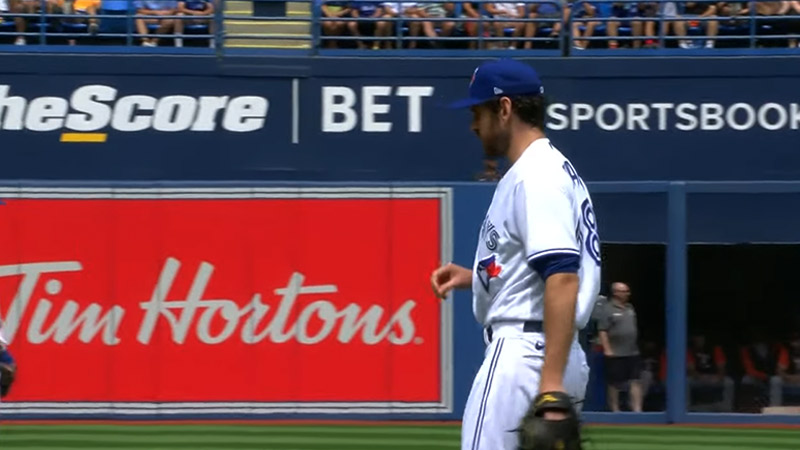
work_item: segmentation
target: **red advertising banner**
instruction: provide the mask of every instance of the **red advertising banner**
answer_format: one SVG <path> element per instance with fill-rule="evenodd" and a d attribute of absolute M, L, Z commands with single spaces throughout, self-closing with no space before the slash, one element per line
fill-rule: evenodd
<path fill-rule="evenodd" d="M 252 407 L 325 410 L 329 405 L 373 407 L 376 412 L 401 407 L 445 408 L 450 381 L 448 365 L 450 332 L 447 307 L 430 293 L 429 276 L 448 251 L 447 192 L 434 190 L 402 191 L 303 190 L 279 191 L 140 191 L 71 191 L 6 198 L 0 208 L 0 314 L 11 349 L 20 366 L 19 377 L 8 403 L 69 402 L 74 404 L 178 402 L 185 408 L 219 403 Z"/>

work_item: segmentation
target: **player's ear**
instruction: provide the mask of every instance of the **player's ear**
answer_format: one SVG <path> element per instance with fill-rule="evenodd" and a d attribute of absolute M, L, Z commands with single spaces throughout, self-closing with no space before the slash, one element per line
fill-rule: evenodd
<path fill-rule="evenodd" d="M 501 97 L 499 100 L 499 106 L 500 106 L 498 114 L 501 119 L 508 120 L 512 113 L 512 100 L 508 97 Z"/>

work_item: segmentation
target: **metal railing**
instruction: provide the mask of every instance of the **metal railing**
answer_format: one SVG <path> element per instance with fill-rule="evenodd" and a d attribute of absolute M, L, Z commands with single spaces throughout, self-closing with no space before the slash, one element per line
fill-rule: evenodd
<path fill-rule="evenodd" d="M 300 0 L 291 4 L 310 4 L 310 12 L 292 16 L 285 11 L 289 2 L 273 0 L 244 0 L 253 5 L 273 5 L 272 12 L 265 14 L 226 13 L 226 3 L 234 0 L 214 0 L 214 13 L 206 17 L 179 14 L 159 16 L 141 14 L 136 0 L 100 1 L 96 14 L 55 11 L 56 0 L 39 0 L 35 13 L 22 8 L 23 0 L 10 0 L 9 11 L 0 11 L 0 43 L 11 44 L 19 37 L 32 38 L 28 46 L 51 46 L 68 43 L 83 46 L 122 45 L 128 47 L 138 46 L 146 39 L 158 39 L 170 42 L 178 38 L 190 45 L 213 47 L 219 54 L 234 39 L 247 39 L 256 43 L 253 47 L 281 47 L 272 43 L 283 41 L 302 42 L 308 54 L 337 53 L 331 47 L 345 48 L 349 51 L 363 51 L 358 48 L 381 48 L 415 52 L 415 47 L 457 53 L 464 48 L 505 52 L 514 47 L 519 53 L 529 51 L 566 56 L 576 53 L 577 41 L 587 42 L 590 49 L 604 51 L 610 41 L 619 42 L 620 47 L 639 46 L 642 41 L 651 41 L 656 49 L 687 47 L 689 42 L 705 40 L 725 46 L 754 50 L 763 45 L 781 45 L 783 41 L 800 40 L 800 13 L 789 8 L 787 14 L 759 15 L 756 5 L 767 0 L 748 1 L 746 14 L 736 15 L 688 16 L 683 13 L 684 2 L 665 0 L 634 1 L 630 0 L 578 0 L 570 4 L 557 0 L 525 0 L 521 12 L 500 17 L 491 15 L 487 0 L 469 2 L 478 8 L 478 17 L 465 15 L 462 2 L 444 2 L 433 0 L 417 0 L 414 8 L 389 14 L 382 12 L 373 17 L 359 17 L 349 14 L 339 17 L 325 17 L 322 6 L 325 0 Z M 348 28 L 367 22 L 385 30 L 380 34 L 361 35 L 349 33 Z M 177 36 L 173 31 L 157 33 L 161 20 L 184 21 L 184 32 Z M 232 23 L 254 23 L 257 32 L 231 31 Z M 638 5 L 658 5 L 653 15 L 637 15 Z M 703 25 L 716 21 L 720 32 L 709 37 Z M 136 23 L 140 19 L 149 19 L 148 33 L 138 33 Z M 620 26 L 618 36 L 610 36 L 608 30 L 611 21 Z M 667 25 L 681 23 L 685 33 L 667 31 Z M 534 15 L 535 7 L 550 6 L 547 16 Z M 301 25 L 301 32 L 287 32 L 282 24 Z M 646 33 L 643 25 L 649 22 L 655 23 L 656 33 Z M 615 17 L 613 9 L 597 7 L 616 5 L 616 11 L 627 11 L 623 17 Z M 334 34 L 323 32 L 332 23 L 340 23 Z M 593 22 L 594 34 L 583 35 L 588 24 Z M 94 33 L 88 33 L 89 20 L 98 24 Z M 434 14 L 425 13 L 432 4 L 441 8 Z M 632 23 L 642 24 L 642 33 L 634 33 Z M 587 5 L 597 8 L 593 14 L 586 15 Z M 434 33 L 425 34 L 423 27 L 433 28 Z M 115 9 L 103 8 L 108 3 L 116 5 Z M 446 24 L 451 33 L 441 33 Z M 196 24 L 197 20 L 208 20 L 205 24 Z M 18 24 L 24 24 L 24 29 L 17 31 Z M 673 7 L 677 15 L 666 10 Z"/>
<path fill-rule="evenodd" d="M 539 36 L 535 31 L 533 36 L 513 36 L 513 24 L 543 26 L 547 29 L 551 29 L 557 24 L 563 24 L 564 11 L 562 3 L 557 0 L 525 0 L 515 3 L 524 3 L 523 17 L 510 17 L 492 18 L 485 10 L 483 5 L 491 3 L 483 0 L 474 2 L 480 4 L 479 17 L 467 17 L 459 10 L 462 3 L 445 2 L 434 0 L 417 0 L 416 5 L 451 5 L 450 15 L 443 17 L 411 17 L 402 15 L 410 10 L 401 11 L 397 15 L 365 18 L 359 17 L 347 17 L 341 18 L 325 17 L 315 8 L 318 18 L 315 22 L 315 28 L 321 28 L 323 23 L 335 23 L 368 22 L 377 24 L 382 22 L 390 24 L 393 32 L 391 36 L 326 36 L 318 32 L 319 40 L 315 42 L 315 47 L 323 46 L 330 41 L 362 41 L 367 40 L 395 44 L 397 48 L 402 48 L 406 42 L 421 41 L 428 43 L 475 43 L 478 48 L 485 48 L 487 44 L 505 42 L 514 44 L 529 42 L 549 43 L 559 49 L 565 37 L 565 30 L 563 25 L 556 36 Z M 444 36 L 428 37 L 423 35 L 411 36 L 411 24 L 427 22 L 437 24 L 454 23 L 457 36 Z M 556 14 L 561 18 L 530 18 L 531 7 L 546 4 L 555 7 Z M 490 35 L 497 23 L 505 24 L 503 36 Z M 418 16 L 420 11 L 425 11 L 424 7 L 414 7 L 410 15 Z M 467 24 L 476 24 L 473 37 L 469 35 Z M 440 32 L 442 27 L 435 27 Z M 526 32 L 522 29 L 521 34 Z"/>
<path fill-rule="evenodd" d="M 574 3 L 569 15 L 568 27 L 572 30 L 572 25 L 593 22 L 599 22 L 605 24 L 612 22 L 656 22 L 658 31 L 656 35 L 598 36 L 581 36 L 580 40 L 597 41 L 607 41 L 612 40 L 631 41 L 649 39 L 657 39 L 659 48 L 665 48 L 668 41 L 677 41 L 703 39 L 717 41 L 748 40 L 747 48 L 756 48 L 758 41 L 800 39 L 800 13 L 779 15 L 756 15 L 756 3 L 776 3 L 765 0 L 752 0 L 747 2 L 747 15 L 725 15 L 713 14 L 703 17 L 684 13 L 681 6 L 691 2 L 676 2 L 672 0 L 648 0 L 643 2 L 612 0 L 579 0 Z M 588 4 L 609 4 L 629 4 L 636 5 L 644 3 L 658 4 L 658 16 L 594 17 L 576 17 L 582 6 Z M 789 25 L 789 21 L 798 21 L 797 34 L 776 34 L 760 33 L 762 26 L 770 26 L 766 21 Z M 696 22 L 697 25 L 686 24 L 685 35 L 674 34 L 666 35 L 665 30 L 667 23 Z M 698 25 L 716 21 L 719 27 L 716 35 L 698 33 L 703 27 Z M 665 10 L 668 5 L 675 6 L 675 14 L 666 15 Z M 569 35 L 569 46 L 573 47 L 575 37 L 571 31 Z M 717 7 L 725 2 L 711 3 L 695 2 Z M 723 22 L 739 22 L 734 25 L 723 25 Z M 724 34 L 718 33 L 725 30 Z"/>
<path fill-rule="evenodd" d="M 207 16 L 199 16 L 176 13 L 168 15 L 157 15 L 139 14 L 136 5 L 139 1 L 132 0 L 108 2 L 118 6 L 108 10 L 102 7 L 103 3 L 98 1 L 97 13 L 54 12 L 55 4 L 52 0 L 40 0 L 37 6 L 40 11 L 32 13 L 14 10 L 22 7 L 23 0 L 10 0 L 10 11 L 0 12 L 0 38 L 36 38 L 38 46 L 60 44 L 65 40 L 84 40 L 94 45 L 111 43 L 129 46 L 138 45 L 137 40 L 150 39 L 181 39 L 188 42 L 199 41 L 213 41 L 213 47 L 219 47 L 222 43 L 222 11 L 215 7 L 213 13 Z M 187 33 L 157 33 L 159 22 L 163 20 L 183 21 L 184 30 L 199 31 Z M 159 21 L 155 24 L 147 24 L 148 33 L 140 34 L 135 27 L 138 19 Z M 89 30 L 90 21 L 97 23 L 98 30 L 92 34 Z M 23 31 L 17 31 L 18 21 L 22 21 Z M 73 0 L 64 3 L 70 6 L 68 10 L 72 9 Z M 125 10 L 118 7 L 122 3 L 126 4 Z M 194 24 L 195 21 L 207 22 L 203 24 Z"/>

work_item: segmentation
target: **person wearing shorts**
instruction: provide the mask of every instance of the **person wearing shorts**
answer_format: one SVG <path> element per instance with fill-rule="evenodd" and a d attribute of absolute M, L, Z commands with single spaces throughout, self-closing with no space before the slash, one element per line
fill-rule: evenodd
<path fill-rule="evenodd" d="M 530 5 L 529 18 L 534 19 L 538 19 L 538 21 L 530 22 L 526 24 L 525 37 L 532 37 L 536 35 L 536 28 L 550 28 L 551 30 L 549 37 L 553 39 L 558 38 L 561 32 L 562 22 L 567 24 L 570 13 L 570 6 L 563 0 L 539 0 Z M 547 21 L 541 20 L 542 19 L 547 19 Z"/>
<path fill-rule="evenodd" d="M 523 19 L 525 16 L 525 3 L 485 3 L 486 11 L 492 16 L 492 27 L 496 38 L 500 38 L 504 37 L 506 28 L 512 29 L 512 37 L 517 38 L 522 36 L 524 29 L 524 22 L 507 22 L 503 19 Z M 500 46 L 512 49 L 516 49 L 519 42 L 515 40 Z"/>
<path fill-rule="evenodd" d="M 352 18 L 372 18 L 376 21 L 358 20 L 349 21 L 347 25 L 349 32 L 352 36 L 373 36 L 384 35 L 383 29 L 378 34 L 377 19 L 383 16 L 383 8 L 380 2 L 364 1 L 350 2 L 350 13 Z M 365 49 L 369 47 L 364 40 L 358 40 L 357 45 L 359 49 Z M 374 39 L 370 48 L 377 49 L 380 47 L 380 41 Z M 386 22 L 382 22 L 382 28 L 386 28 L 389 24 Z"/>
<path fill-rule="evenodd" d="M 642 365 L 638 345 L 638 327 L 635 309 L 630 302 L 631 289 L 625 284 L 618 282 L 612 284 L 610 301 L 606 302 L 605 309 L 599 316 L 598 325 L 599 335 L 606 359 L 606 372 L 609 406 L 614 413 L 620 411 L 619 404 L 619 390 L 627 385 L 630 387 L 629 395 L 631 411 L 642 412 L 643 394 L 641 382 Z"/>
<path fill-rule="evenodd" d="M 440 47 L 441 41 L 436 40 L 439 35 L 446 37 L 451 36 L 455 28 L 455 21 L 426 21 L 422 22 L 422 32 L 429 40 L 428 42 L 434 47 Z M 418 14 L 424 18 L 432 18 L 439 19 L 455 17 L 455 5 L 451 2 L 446 3 L 421 3 Z"/>

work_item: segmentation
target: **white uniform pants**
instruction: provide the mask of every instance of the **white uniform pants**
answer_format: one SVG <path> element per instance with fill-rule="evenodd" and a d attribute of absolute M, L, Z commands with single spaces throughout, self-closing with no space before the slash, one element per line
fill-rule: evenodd
<path fill-rule="evenodd" d="M 523 324 L 493 325 L 492 341 L 487 347 L 484 361 L 474 381 L 463 416 L 461 450 L 517 450 L 518 440 L 515 430 L 538 392 L 544 358 L 544 333 L 522 333 Z M 564 387 L 575 403 L 576 410 L 581 411 L 589 375 L 589 370 L 584 353 L 578 342 L 576 335 L 564 374 Z"/>

